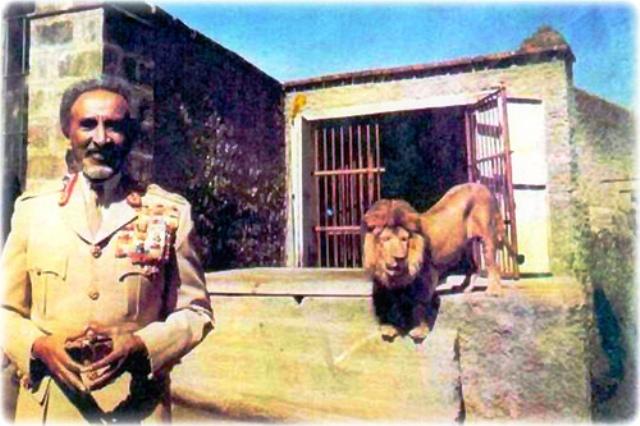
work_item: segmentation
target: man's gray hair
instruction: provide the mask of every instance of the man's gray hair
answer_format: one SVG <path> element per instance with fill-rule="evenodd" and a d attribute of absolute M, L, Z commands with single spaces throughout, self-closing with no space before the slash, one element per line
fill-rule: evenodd
<path fill-rule="evenodd" d="M 128 129 L 129 137 L 134 137 L 135 124 L 134 120 L 130 120 L 133 93 L 131 84 L 122 78 L 112 76 L 104 75 L 95 79 L 81 81 L 67 88 L 64 93 L 60 104 L 59 117 L 62 133 L 69 138 L 69 129 L 71 109 L 76 100 L 84 93 L 101 89 L 116 93 L 122 96 L 128 103 L 130 110 L 127 117 L 129 122 Z"/>

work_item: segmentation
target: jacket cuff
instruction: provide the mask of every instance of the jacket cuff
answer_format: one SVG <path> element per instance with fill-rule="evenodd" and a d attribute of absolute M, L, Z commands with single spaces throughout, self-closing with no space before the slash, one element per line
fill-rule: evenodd
<path fill-rule="evenodd" d="M 18 349 L 18 353 L 21 352 L 13 361 L 15 362 L 17 369 L 17 374 L 20 379 L 20 383 L 25 387 L 29 389 L 35 388 L 46 374 L 46 368 L 42 362 L 34 357 L 32 351 L 35 340 L 40 337 L 46 335 L 35 327 L 26 330 L 24 340 L 21 342 L 24 346 Z"/>
<path fill-rule="evenodd" d="M 158 372 L 171 368 L 183 356 L 203 339 L 212 328 L 212 322 L 210 317 L 190 310 L 184 310 L 172 313 L 165 321 L 152 323 L 134 333 L 142 340 L 147 349 L 150 372 L 150 377 L 155 376 Z"/>

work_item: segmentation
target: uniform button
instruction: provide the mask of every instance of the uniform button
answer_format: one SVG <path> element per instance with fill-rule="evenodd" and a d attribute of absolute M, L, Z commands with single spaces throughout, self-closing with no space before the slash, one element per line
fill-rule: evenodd
<path fill-rule="evenodd" d="M 97 300 L 99 298 L 100 294 L 97 290 L 93 290 L 89 292 L 89 298 L 93 300 Z"/>
<path fill-rule="evenodd" d="M 91 249 L 91 254 L 92 254 L 94 258 L 96 258 L 100 257 L 102 253 L 102 249 L 98 245 L 94 245 Z"/>

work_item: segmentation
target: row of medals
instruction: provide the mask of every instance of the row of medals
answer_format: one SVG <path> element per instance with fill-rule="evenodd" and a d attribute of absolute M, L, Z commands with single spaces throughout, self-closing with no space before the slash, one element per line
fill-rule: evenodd
<path fill-rule="evenodd" d="M 115 252 L 117 258 L 129 257 L 132 263 L 145 266 L 148 273 L 156 273 L 159 265 L 166 261 L 169 257 L 179 219 L 179 210 L 174 206 L 166 206 L 160 204 L 150 206 L 144 205 L 137 208 L 138 216 L 134 221 L 124 226 L 118 233 Z"/>

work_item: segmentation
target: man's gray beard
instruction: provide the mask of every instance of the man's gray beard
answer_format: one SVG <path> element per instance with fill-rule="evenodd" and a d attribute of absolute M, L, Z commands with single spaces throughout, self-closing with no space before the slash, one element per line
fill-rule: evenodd
<path fill-rule="evenodd" d="M 104 181 L 110 178 L 115 175 L 117 171 L 113 168 L 105 165 L 91 165 L 83 167 L 83 173 L 89 180 L 94 181 Z"/>

